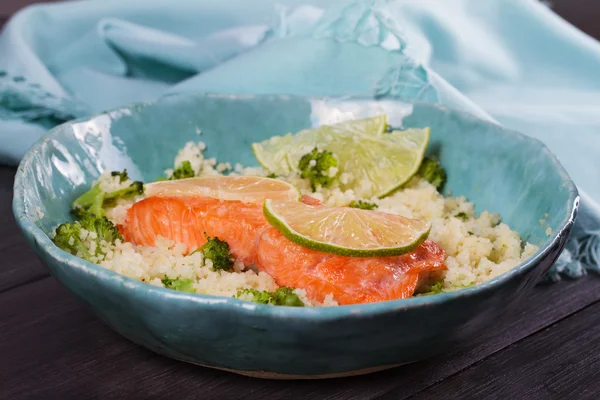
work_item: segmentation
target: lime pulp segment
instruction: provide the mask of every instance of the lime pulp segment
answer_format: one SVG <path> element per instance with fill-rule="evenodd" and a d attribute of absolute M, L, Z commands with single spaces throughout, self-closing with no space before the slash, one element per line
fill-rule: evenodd
<path fill-rule="evenodd" d="M 411 252 L 427 239 L 431 228 L 430 224 L 424 221 L 411 219 L 397 215 L 345 207 L 311 206 L 303 203 L 283 200 L 266 200 L 263 207 L 263 211 L 267 221 L 291 241 L 304 247 L 323 252 L 353 257 L 374 257 L 397 256 Z"/>

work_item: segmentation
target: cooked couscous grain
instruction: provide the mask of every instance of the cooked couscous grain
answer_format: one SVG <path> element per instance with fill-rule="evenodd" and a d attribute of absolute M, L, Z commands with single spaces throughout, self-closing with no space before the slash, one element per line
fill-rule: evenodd
<path fill-rule="evenodd" d="M 502 222 L 499 215 L 484 211 L 477 215 L 474 205 L 462 197 L 444 197 L 433 185 L 415 176 L 403 189 L 383 199 L 374 198 L 366 199 L 359 198 L 352 190 L 341 190 L 337 184 L 313 191 L 309 182 L 293 173 L 288 176 L 280 178 L 296 186 L 302 194 L 308 194 L 330 206 L 344 206 L 353 201 L 362 200 L 377 204 L 377 210 L 430 221 L 432 225 L 430 236 L 447 254 L 446 262 L 448 269 L 443 277 L 444 291 L 452 291 L 484 282 L 513 268 L 534 254 L 539 248 L 529 243 L 523 244 L 519 235 Z M 279 287 L 268 274 L 247 268 L 240 262 L 235 262 L 232 272 L 216 271 L 211 268 L 209 260 L 205 260 L 200 252 L 184 256 L 185 246 L 160 238 L 155 247 L 137 246 L 119 241 L 106 252 L 106 256 L 97 262 L 103 267 L 156 286 L 162 286 L 161 280 L 164 276 L 193 279 L 193 286 L 197 293 L 225 296 L 235 296 L 239 290 L 249 288 L 272 291 Z M 268 172 L 258 167 L 244 167 L 240 164 L 219 163 L 213 158 L 206 159 L 203 154 L 206 147 L 204 143 L 188 142 L 174 159 L 174 167 L 185 161 L 189 161 L 197 176 L 218 175 L 228 171 L 235 175 L 247 175 L 266 176 Z M 123 224 L 129 204 L 121 204 L 107 212 L 108 218 L 116 224 Z M 109 174 L 103 174 L 98 181 L 109 190 L 115 190 L 128 183 L 121 183 Z M 330 295 L 322 304 L 310 302 L 304 290 L 296 289 L 295 292 L 305 304 L 317 306 L 332 306 L 337 304 Z M 346 184 L 355 180 L 351 173 L 341 173 L 338 180 Z M 357 184 L 362 187 L 368 187 L 372 182 L 362 181 Z M 335 176 L 338 171 L 330 170 L 330 175 Z M 168 177 L 171 169 L 164 172 Z"/>

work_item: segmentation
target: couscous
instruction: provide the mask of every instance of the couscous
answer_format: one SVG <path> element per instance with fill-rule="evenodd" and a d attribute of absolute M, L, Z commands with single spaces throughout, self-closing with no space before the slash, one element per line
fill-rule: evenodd
<path fill-rule="evenodd" d="M 445 268 L 425 275 L 425 279 L 420 279 L 414 295 L 434 294 L 441 291 L 452 291 L 484 282 L 513 268 L 531 256 L 538 250 L 536 246 L 522 241 L 518 233 L 502 222 L 500 216 L 483 211 L 476 214 L 475 206 L 463 197 L 444 196 L 438 186 L 418 174 L 414 174 L 399 189 L 384 197 L 377 196 L 365 197 L 372 182 L 358 181 L 351 170 L 339 171 L 337 167 L 329 167 L 321 176 L 326 185 L 317 184 L 299 171 L 290 170 L 276 177 L 296 187 L 302 195 L 308 196 L 324 206 L 335 207 L 352 206 L 406 217 L 411 219 L 427 221 L 430 225 L 428 240 L 433 242 L 443 250 Z M 239 298 L 243 300 L 256 301 L 259 292 L 275 294 L 280 287 L 274 277 L 254 265 L 249 265 L 239 258 L 232 257 L 230 269 L 218 269 L 203 251 L 190 252 L 186 245 L 159 235 L 152 245 L 131 242 L 120 237 L 115 240 L 99 241 L 96 233 L 83 228 L 78 232 L 79 238 L 89 251 L 89 260 L 117 273 L 139 280 L 151 285 L 198 293 Z M 220 163 L 203 155 L 207 147 L 201 142 L 188 142 L 174 158 L 173 167 L 164 171 L 167 178 L 179 173 L 178 178 L 228 175 L 243 176 L 274 177 L 270 171 L 260 167 L 245 167 L 239 164 Z M 105 209 L 106 216 L 113 225 L 121 227 L 126 224 L 130 209 L 146 197 L 140 192 L 111 202 Z M 134 182 L 125 175 L 105 171 L 93 185 L 106 193 L 129 189 Z M 317 299 L 301 287 L 289 288 L 302 305 L 312 306 L 336 306 L 338 302 L 333 292 Z M 261 302 L 277 305 L 276 294 Z M 74 242 L 61 246 L 74 254 Z M 320 161 L 313 159 L 304 163 L 310 168 Z M 186 285 L 175 286 L 171 283 L 174 279 Z M 353 181 L 355 189 L 350 189 L 348 183 Z"/>

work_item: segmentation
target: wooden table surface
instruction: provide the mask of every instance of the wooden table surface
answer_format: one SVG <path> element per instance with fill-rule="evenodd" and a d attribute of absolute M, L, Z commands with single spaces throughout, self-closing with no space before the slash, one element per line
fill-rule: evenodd
<path fill-rule="evenodd" d="M 110 330 L 85 307 L 73 299 L 48 273 L 28 247 L 18 231 L 11 209 L 14 168 L 0 166 L 0 346 L 0 399 L 220 399 L 479 399 L 600 399 L 600 278 L 595 276 L 549 285 L 538 285 L 518 309 L 497 322 L 493 329 L 471 343 L 465 343 L 438 358 L 366 376 L 324 381 L 275 381 L 259 380 L 185 364 L 159 356 L 135 345 Z M 600 0 L 563 0 L 553 2 L 556 10 L 592 35 L 600 36 Z M 0 24 L 28 0 L 0 0 Z"/>

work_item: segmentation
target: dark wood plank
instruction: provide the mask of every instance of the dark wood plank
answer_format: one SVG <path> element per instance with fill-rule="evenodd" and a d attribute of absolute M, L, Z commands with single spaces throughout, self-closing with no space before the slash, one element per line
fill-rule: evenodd
<path fill-rule="evenodd" d="M 18 228 L 12 212 L 13 180 L 16 169 L 5 167 L 0 167 L 0 252 L 3 256 L 0 262 L 0 293 L 28 282 L 31 282 L 42 278 L 48 276 L 48 272 L 38 260 L 25 241 Z"/>
<path fill-rule="evenodd" d="M 9 291 L 0 296 L 0 352 L 2 356 L 0 366 L 1 398 L 25 398 L 29 399 L 66 398 L 96 399 L 113 398 L 166 398 L 171 394 L 178 394 L 176 398 L 193 398 L 196 393 L 202 392 L 202 387 L 226 373 L 199 368 L 160 357 L 129 342 L 107 328 L 89 311 L 78 303 L 52 278 L 47 278 Z"/>
<path fill-rule="evenodd" d="M 596 38 L 600 38 L 600 26 L 597 22 L 600 11 L 600 3 L 596 0 L 545 0 L 555 12 L 591 36 Z M 61 0 L 40 0 L 36 1 L 30 0 L 2 0 L 0 3 L 0 29 L 3 24 L 3 20 L 7 20 L 9 17 L 20 9 L 31 4 L 37 3 L 57 2 Z"/>
<path fill-rule="evenodd" d="M 35 3 L 47 3 L 61 1 L 59 0 L 2 0 L 0 3 L 0 17 L 8 17 L 10 16 L 22 8 Z"/>
<path fill-rule="evenodd" d="M 416 395 L 413 399 L 433 399 L 442 398 L 449 399 L 484 398 L 515 399 L 519 398 L 531 400 L 541 399 L 597 399 L 600 392 L 600 303 L 596 303 L 581 311 L 562 320 L 550 327 L 513 345 L 505 351 L 501 352 L 449 379 Z M 395 393 L 391 393 L 389 399 L 397 398 Z"/>
<path fill-rule="evenodd" d="M 255 399 L 289 398 L 300 399 L 328 398 L 333 399 L 370 399 L 394 390 L 394 398 L 403 398 L 418 392 L 476 363 L 480 360 L 600 299 L 600 280 L 592 278 L 535 288 L 521 310 L 500 320 L 494 330 L 472 343 L 467 343 L 436 359 L 368 376 L 327 381 L 269 381 L 253 379 L 185 364 L 156 355 L 131 343 L 117 335 L 99 321 L 89 310 L 78 303 L 52 278 L 45 279 L 15 288 L 0 295 L 0 382 L 4 382 L 2 389 L 7 398 L 134 398 L 162 398 L 170 396 L 175 398 L 232 399 L 238 398 Z"/>
<path fill-rule="evenodd" d="M 560 15 L 565 19 L 585 32 L 589 35 L 596 38 L 600 38 L 600 24 L 598 24 L 598 18 L 600 15 L 600 3 L 596 0 L 548 0 L 554 12 Z"/>
<path fill-rule="evenodd" d="M 523 308 L 500 319 L 495 327 L 472 343 L 466 343 L 456 349 L 449 349 L 448 353 L 434 359 L 367 376 L 336 380 L 325 384 L 321 382 L 295 382 L 262 384 L 255 381 L 243 383 L 246 391 L 253 394 L 247 398 L 258 399 L 281 398 L 296 398 L 309 399 L 316 398 L 339 399 L 364 399 L 375 398 L 392 390 L 394 399 L 406 398 L 448 377 L 509 346 L 513 343 L 534 333 L 586 306 L 600 300 L 600 279 L 590 277 L 576 282 L 565 282 L 555 286 L 541 286 L 534 289 Z M 220 393 L 234 396 L 242 384 L 230 386 L 224 381 Z"/>
<path fill-rule="evenodd" d="M 74 301 L 46 272 L 18 234 L 10 209 L 13 170 L 0 167 L 0 251 L 7 255 L 0 265 L 0 398 L 151 398 L 254 399 L 295 398 L 366 399 L 388 394 L 389 398 L 403 398 L 414 395 L 418 398 L 448 398 L 449 393 L 459 393 L 461 398 L 568 398 L 594 398 L 599 391 L 598 383 L 598 304 L 600 286 L 596 277 L 535 289 L 522 310 L 499 321 L 494 331 L 437 359 L 369 376 L 323 382 L 284 382 L 256 380 L 176 362 L 141 349 L 109 330 L 86 309 Z M 600 3 L 594 0 L 554 0 L 554 9 L 592 35 L 600 36 L 596 22 L 600 9 Z M 0 1 L 0 27 L 2 11 L 31 2 L 27 0 Z M 489 375 L 502 378 L 482 385 L 478 379 L 489 379 Z"/>

